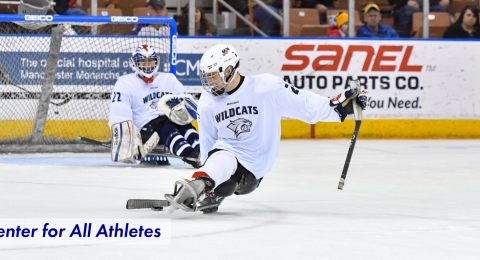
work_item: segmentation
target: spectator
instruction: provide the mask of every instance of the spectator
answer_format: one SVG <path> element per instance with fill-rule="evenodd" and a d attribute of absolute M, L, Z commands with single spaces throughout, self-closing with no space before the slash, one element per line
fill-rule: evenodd
<path fill-rule="evenodd" d="M 248 14 L 249 14 L 248 4 L 248 0 L 226 0 L 224 1 L 237 11 L 244 16 Z M 223 5 L 219 5 L 219 10 L 220 12 L 224 11 L 229 12 L 231 11 Z"/>
<path fill-rule="evenodd" d="M 334 5 L 335 0 L 296 0 L 294 6 L 298 8 L 314 8 L 318 10 L 319 12 L 320 23 L 322 24 L 326 24 L 327 22 L 327 17 L 326 12 L 329 10 L 335 10 Z"/>
<path fill-rule="evenodd" d="M 334 18 L 335 24 L 328 28 L 327 37 L 335 37 L 340 38 L 347 37 L 348 35 L 348 14 L 346 13 L 341 12 Z"/>
<path fill-rule="evenodd" d="M 55 0 L 56 5 L 55 5 L 54 9 L 57 14 L 64 15 L 86 15 L 85 11 L 79 8 L 81 6 L 82 0 Z"/>
<path fill-rule="evenodd" d="M 166 26 L 162 26 L 162 24 L 137 24 L 132 30 L 132 35 L 145 36 L 170 36 L 170 29 Z M 155 17 L 168 17 L 168 9 L 167 11 L 165 0 L 150 0 L 147 9 L 147 15 Z"/>
<path fill-rule="evenodd" d="M 478 18 L 479 18 L 478 12 L 474 6 L 466 6 L 462 11 L 460 16 L 457 21 L 453 24 L 446 30 L 444 34 L 444 38 L 456 38 L 463 39 L 480 38 L 480 31 Z"/>
<path fill-rule="evenodd" d="M 279 21 L 271 14 L 266 10 L 260 6 L 253 2 L 253 15 L 254 20 L 260 24 L 260 29 L 264 32 L 269 36 L 275 36 L 279 35 L 279 30 L 277 33 L 275 29 L 279 26 Z M 278 1 L 272 0 L 262 0 L 271 10 L 278 14 L 279 14 L 281 9 L 283 8 L 283 4 Z"/>
<path fill-rule="evenodd" d="M 381 18 L 380 11 L 379 7 L 375 4 L 370 4 L 365 7 L 364 16 L 364 20 L 365 24 L 358 29 L 356 36 L 359 37 L 368 37 L 389 38 L 398 38 L 399 36 L 391 26 L 384 24 L 380 23 Z"/>
<path fill-rule="evenodd" d="M 401 37 L 405 37 L 409 38 L 412 30 L 413 16 L 414 13 L 423 11 L 423 0 L 407 0 L 409 1 L 401 0 L 396 0 L 396 2 L 390 1 L 391 4 L 394 3 L 394 19 L 398 29 L 398 33 Z M 447 12 L 447 8 L 451 0 L 429 0 L 429 6 L 430 4 L 429 12 Z"/>
<path fill-rule="evenodd" d="M 217 28 L 206 19 L 203 9 L 199 5 L 195 4 L 195 36 L 217 36 Z M 189 35 L 188 30 L 188 21 L 189 9 L 188 4 L 182 9 L 182 13 L 179 19 L 177 28 L 178 32 L 178 35 Z"/>

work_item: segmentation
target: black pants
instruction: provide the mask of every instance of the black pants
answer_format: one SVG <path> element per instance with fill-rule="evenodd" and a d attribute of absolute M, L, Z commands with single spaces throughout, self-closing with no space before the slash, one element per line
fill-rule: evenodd
<path fill-rule="evenodd" d="M 152 120 L 143 126 L 140 132 L 143 144 L 144 143 L 152 136 L 154 132 L 161 128 L 164 124 L 171 122 L 166 115 L 164 115 L 156 118 Z"/>
<path fill-rule="evenodd" d="M 230 196 L 235 193 L 237 195 L 245 195 L 250 193 L 254 191 L 259 185 L 263 177 L 257 180 L 254 174 L 252 173 L 237 161 L 237 168 L 234 174 L 226 181 L 216 187 L 214 191 L 215 194 L 222 197 L 226 197 Z M 221 149 L 215 149 L 208 153 L 209 157 L 216 152 L 223 150 Z"/>

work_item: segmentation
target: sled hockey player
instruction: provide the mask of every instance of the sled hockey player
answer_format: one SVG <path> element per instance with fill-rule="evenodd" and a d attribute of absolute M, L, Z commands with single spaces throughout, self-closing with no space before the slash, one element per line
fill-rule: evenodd
<path fill-rule="evenodd" d="M 258 187 L 265 174 L 269 172 L 278 154 L 281 132 L 281 116 L 295 118 L 311 124 L 321 121 L 332 122 L 343 122 L 348 114 L 353 114 L 353 106 L 350 105 L 351 111 L 345 107 L 352 99 L 356 98 L 363 111 L 367 106 L 367 92 L 359 89 L 359 81 L 351 81 L 352 88 L 348 88 L 331 100 L 311 92 L 297 89 L 276 76 L 269 74 L 262 74 L 254 76 L 241 76 L 238 71 L 240 58 L 238 52 L 230 45 L 218 44 L 206 51 L 200 61 L 201 80 L 204 89 L 199 102 L 197 119 L 199 126 L 202 167 L 196 170 L 189 181 L 177 181 L 174 193 L 164 195 L 170 204 L 169 213 L 179 208 L 186 211 L 202 211 L 206 213 L 215 212 L 224 198 L 233 194 L 240 195 L 249 194 Z"/>
<path fill-rule="evenodd" d="M 185 92 L 184 87 L 173 74 L 158 72 L 160 64 L 160 57 L 152 46 L 144 45 L 136 48 L 130 59 L 130 64 L 135 73 L 129 74 L 119 77 L 112 92 L 109 119 L 109 125 L 112 131 L 112 144 L 111 149 L 112 161 L 116 162 L 133 163 L 144 158 L 159 144 L 165 145 L 173 155 L 183 157 L 184 161 L 198 169 L 198 159 L 200 150 L 198 133 L 191 123 L 197 118 L 197 104 L 193 97 Z M 187 158 L 197 158 L 195 161 Z"/>

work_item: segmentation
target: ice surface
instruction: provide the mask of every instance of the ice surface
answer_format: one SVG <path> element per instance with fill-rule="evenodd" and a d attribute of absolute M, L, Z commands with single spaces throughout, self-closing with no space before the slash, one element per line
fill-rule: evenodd
<path fill-rule="evenodd" d="M 338 190 L 337 186 L 348 150 L 349 140 L 290 140 L 281 142 L 279 155 L 271 172 L 266 175 L 258 190 L 246 196 L 233 196 L 226 199 L 216 214 L 189 213 L 180 211 L 170 214 L 147 210 L 125 210 L 127 198 L 162 199 L 165 193 L 171 193 L 176 179 L 191 177 L 193 170 L 190 166 L 177 161 L 170 167 L 146 167 L 112 164 L 108 154 L 16 154 L 0 155 L 0 218 L 44 218 L 81 218 L 87 220 L 95 218 L 172 218 L 172 244 L 157 247 L 123 244 L 54 247 L 10 246 L 0 244 L 0 259 L 185 259 L 242 259 L 439 259 L 480 259 L 480 172 L 477 167 L 480 162 L 480 140 L 366 140 L 358 139 L 343 191 Z"/>

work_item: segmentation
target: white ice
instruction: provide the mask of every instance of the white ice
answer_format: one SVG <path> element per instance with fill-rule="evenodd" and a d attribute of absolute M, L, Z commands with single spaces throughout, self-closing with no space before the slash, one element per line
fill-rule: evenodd
<path fill-rule="evenodd" d="M 210 259 L 266 259 L 442 259 L 480 259 L 480 172 L 477 167 L 480 162 L 480 140 L 368 140 L 358 139 L 343 191 L 336 189 L 348 150 L 349 140 L 282 140 L 278 157 L 271 172 L 267 174 L 257 191 L 245 196 L 233 196 L 226 199 L 216 214 L 189 213 L 178 210 L 170 216 L 167 211 L 125 210 L 126 199 L 138 198 L 163 199 L 164 193 L 172 193 L 175 180 L 190 177 L 194 170 L 187 165 L 179 164 L 154 168 L 111 164 L 108 154 L 16 154 L 0 155 L 0 218 L 44 218 L 81 218 L 87 220 L 95 218 L 172 218 L 172 245 L 146 246 L 119 244 L 55 247 L 14 247 L 0 244 L 0 259 L 89 259 L 180 259 L 187 260 Z"/>

